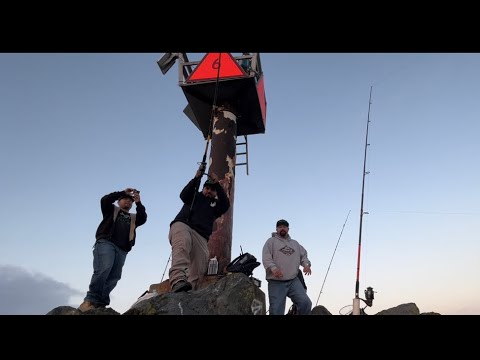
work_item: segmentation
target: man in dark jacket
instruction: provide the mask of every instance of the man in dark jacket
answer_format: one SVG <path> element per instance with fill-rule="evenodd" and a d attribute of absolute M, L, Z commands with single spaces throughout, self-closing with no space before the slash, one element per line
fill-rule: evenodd
<path fill-rule="evenodd" d="M 218 181 L 217 177 L 213 175 L 204 183 L 202 191 L 198 192 L 203 170 L 202 165 L 194 177 L 182 190 L 180 197 L 184 204 L 180 211 L 170 225 L 169 240 L 172 247 L 172 261 L 169 273 L 169 281 L 173 292 L 189 291 L 197 286 L 198 281 L 202 279 L 208 267 L 209 253 L 207 243 L 213 230 L 213 224 L 216 219 L 224 214 L 230 208 L 230 202 L 222 186 Z"/>
<path fill-rule="evenodd" d="M 93 266 L 94 270 L 86 297 L 78 309 L 84 311 L 99 307 L 104 307 L 110 304 L 110 294 L 121 277 L 123 267 L 128 253 L 135 244 L 136 232 L 136 228 L 144 224 L 147 219 L 145 208 L 140 199 L 139 191 L 133 188 L 128 188 L 123 191 L 113 192 L 101 198 L 101 207 L 103 218 L 97 229 L 93 253 Z M 134 201 L 136 205 L 136 214 L 129 213 Z M 112 204 L 118 200 L 118 206 Z"/>

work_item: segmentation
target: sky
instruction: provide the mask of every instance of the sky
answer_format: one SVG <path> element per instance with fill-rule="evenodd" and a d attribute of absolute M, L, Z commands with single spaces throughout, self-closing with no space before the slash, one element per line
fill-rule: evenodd
<path fill-rule="evenodd" d="M 260 259 L 263 246 L 282 217 L 290 222 L 290 235 L 307 249 L 313 275 L 304 277 L 313 306 L 322 305 L 335 315 L 351 312 L 358 264 L 360 217 L 365 141 L 370 92 L 372 88 L 367 154 L 359 272 L 360 298 L 368 286 L 376 292 L 372 306 L 364 309 L 368 315 L 406 303 L 415 303 L 421 312 L 437 312 L 441 314 L 480 314 L 480 289 L 478 285 L 480 244 L 477 231 L 480 213 L 480 169 L 475 165 L 480 152 L 480 53 L 261 53 L 267 108 L 265 133 L 248 136 L 249 175 L 243 165 L 236 168 L 231 259 L 240 255 L 240 247 Z M 168 278 L 170 248 L 168 240 L 169 225 L 181 207 L 180 191 L 194 175 L 206 147 L 202 134 L 182 112 L 187 102 L 178 82 L 177 64 L 164 76 L 156 62 L 164 53 L 0 53 L 0 158 L 2 166 L 0 181 L 5 206 L 0 208 L 1 229 L 0 276 L 0 314 L 44 314 L 58 306 L 78 306 L 83 300 L 91 278 L 95 232 L 101 220 L 100 197 L 130 187 L 139 189 L 149 218 L 137 231 L 136 245 L 128 255 L 121 279 L 111 294 L 111 307 L 122 314 L 152 285 Z M 268 290 L 262 265 L 253 271 L 268 302 Z M 201 60 L 205 53 L 189 54 L 190 60 Z"/>

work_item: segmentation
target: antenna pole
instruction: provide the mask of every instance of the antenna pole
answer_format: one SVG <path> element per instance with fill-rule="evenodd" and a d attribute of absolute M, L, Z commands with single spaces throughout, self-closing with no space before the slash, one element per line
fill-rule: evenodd
<path fill-rule="evenodd" d="M 370 118 L 370 114 L 372 90 L 372 85 L 370 91 L 367 121 L 365 141 L 364 156 L 363 171 L 362 182 L 361 203 L 360 214 L 359 237 L 358 247 L 357 266 L 356 278 L 355 291 L 355 297 L 353 301 L 353 315 L 360 315 L 360 309 L 359 286 L 360 262 L 362 231 L 363 218 L 364 212 L 363 208 L 364 202 L 364 197 L 365 175 L 367 174 L 366 170 L 367 148 L 369 146 L 368 141 L 368 137 Z"/>

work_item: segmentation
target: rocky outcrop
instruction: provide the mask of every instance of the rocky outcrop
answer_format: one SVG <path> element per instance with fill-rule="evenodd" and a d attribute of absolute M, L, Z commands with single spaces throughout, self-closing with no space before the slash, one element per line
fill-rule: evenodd
<path fill-rule="evenodd" d="M 428 312 L 420 313 L 419 309 L 415 303 L 405 303 L 407 304 L 402 304 L 395 307 L 384 310 L 377 313 L 374 315 L 441 315 L 441 314 L 434 312 Z"/>
<path fill-rule="evenodd" d="M 45 315 L 119 315 L 121 314 L 117 312 L 111 308 L 97 308 L 89 310 L 85 312 L 82 312 L 76 308 L 74 308 L 70 306 L 60 306 L 58 307 L 53 309 Z"/>
<path fill-rule="evenodd" d="M 374 315 L 419 315 L 420 313 L 419 309 L 415 303 L 405 303 L 407 304 L 402 304 L 392 308 L 378 312 Z"/>
<path fill-rule="evenodd" d="M 195 291 L 175 293 L 170 292 L 170 286 L 167 280 L 158 284 L 152 284 L 149 289 L 122 315 L 266 315 L 266 308 L 265 295 L 259 288 L 260 283 L 258 279 L 248 277 L 242 273 L 229 273 L 225 275 L 218 275 L 206 276 Z M 60 306 L 51 310 L 47 315 L 121 315 L 112 308 L 98 308 L 83 312 L 70 306 Z M 406 303 L 379 312 L 374 315 L 442 315 L 435 312 L 425 312 L 421 313 L 415 303 Z M 333 315 L 326 307 L 321 305 L 313 307 L 311 315 Z M 361 311 L 363 315 L 368 315 L 365 311 Z M 352 314 L 349 312 L 342 315 Z"/>
<path fill-rule="evenodd" d="M 435 312 L 428 312 L 420 313 L 419 309 L 415 303 L 405 303 L 407 304 L 402 304 L 395 307 L 383 310 L 374 315 L 442 315 Z M 313 308 L 311 314 L 314 315 L 332 315 L 325 307 L 320 305 Z M 362 308 L 361 315 L 369 315 Z M 351 315 L 351 308 L 350 311 L 342 314 L 343 315 Z"/>
<path fill-rule="evenodd" d="M 330 311 L 325 307 L 321 305 L 314 307 L 311 312 L 311 315 L 332 315 Z"/>
<path fill-rule="evenodd" d="M 195 291 L 175 293 L 170 292 L 170 286 L 167 280 L 159 284 L 151 285 L 149 291 L 140 297 L 123 315 L 266 315 L 265 295 L 259 288 L 259 280 L 249 277 L 242 273 L 229 273 L 225 275 L 206 276 Z M 97 308 L 84 312 L 70 306 L 60 306 L 50 311 L 46 315 L 121 315 L 112 308 Z"/>
<path fill-rule="evenodd" d="M 228 273 L 227 275 L 211 277 L 207 277 L 203 284 L 195 291 L 184 292 L 176 293 L 166 292 L 167 285 L 164 282 L 153 287 L 154 292 L 150 292 L 144 295 L 144 299 L 140 298 L 124 315 L 265 315 L 266 311 L 265 306 L 265 295 L 255 284 L 253 280 L 242 273 Z M 161 294 L 157 293 L 160 290 Z"/>

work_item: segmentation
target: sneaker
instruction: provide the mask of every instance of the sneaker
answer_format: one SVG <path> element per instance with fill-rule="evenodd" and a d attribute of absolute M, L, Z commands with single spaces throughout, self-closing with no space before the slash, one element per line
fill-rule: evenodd
<path fill-rule="evenodd" d="M 172 292 L 186 292 L 192 289 L 192 285 L 189 282 L 181 280 L 173 285 L 172 290 Z"/>
<path fill-rule="evenodd" d="M 85 312 L 92 309 L 96 308 L 95 304 L 90 301 L 86 300 L 78 307 L 78 310 Z"/>

